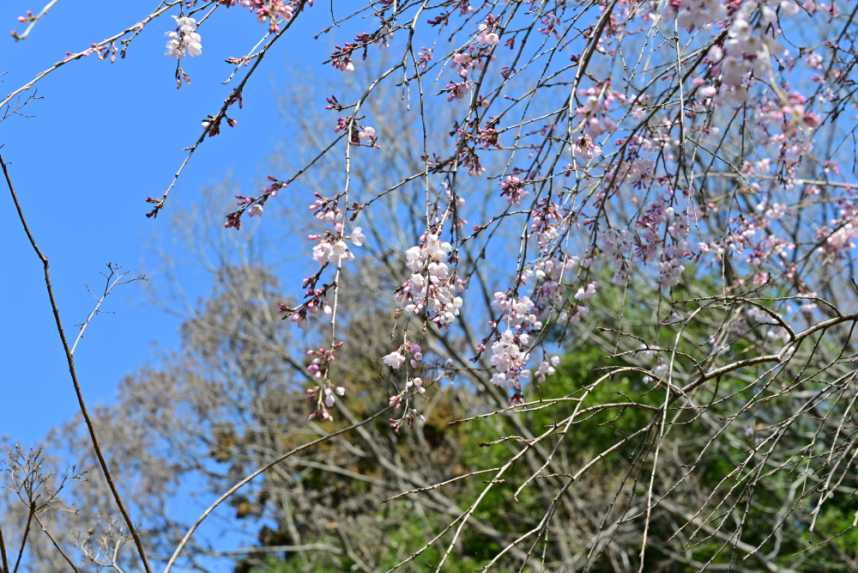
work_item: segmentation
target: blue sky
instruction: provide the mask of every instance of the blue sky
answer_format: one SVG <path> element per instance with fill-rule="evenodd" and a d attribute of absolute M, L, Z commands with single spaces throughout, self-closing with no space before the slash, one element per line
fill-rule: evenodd
<path fill-rule="evenodd" d="M 203 56 L 183 61 L 183 68 L 191 75 L 192 84 L 176 91 L 173 60 L 163 55 L 170 20 L 162 18 L 151 23 L 129 48 L 127 58 L 114 64 L 90 56 L 57 70 L 35 85 L 41 98 L 23 110 L 34 118 L 13 117 L 0 124 L 0 144 L 33 234 L 50 261 L 53 283 L 67 335 L 73 337 L 94 304 L 84 285 L 100 288 L 105 262 L 117 262 L 133 273 L 159 265 L 149 249 L 154 232 L 168 233 L 169 218 L 146 219 L 146 196 L 160 197 L 184 158 L 183 150 L 200 136 L 200 119 L 217 111 L 232 87 L 221 85 L 233 68 L 222 61 L 228 56 L 244 56 L 265 32 L 248 12 L 222 9 L 201 28 Z M 0 239 L 4 245 L 2 293 L 7 302 L 2 340 L 4 371 L 1 377 L 0 434 L 26 444 L 38 440 L 50 428 L 74 415 L 78 408 L 48 302 L 40 264 L 28 243 L 5 186 L 0 199 Z M 167 211 L 202 200 L 201 188 L 230 176 L 246 193 L 259 188 L 266 174 L 266 160 L 287 129 L 278 111 L 273 82 L 291 81 L 296 60 L 313 67 L 315 74 L 328 73 L 322 63 L 331 52 L 332 37 L 312 38 L 330 23 L 330 12 L 318 5 L 301 16 L 297 24 L 271 51 L 244 91 L 244 109 L 229 114 L 240 123 L 201 145 L 172 194 Z M 91 404 L 112 400 L 120 377 L 157 358 L 156 346 L 165 350 L 176 346 L 178 321 L 144 303 L 144 290 L 135 284 L 122 287 L 104 306 L 117 314 L 97 316 L 76 354 L 76 365 L 86 400 Z M 79 3 L 61 0 L 40 20 L 27 40 L 15 43 L 10 36 L 3 37 L 0 92 L 5 96 L 71 52 L 78 52 L 144 18 L 156 3 L 133 1 L 113 3 L 110 10 L 83 9 Z M 36 8 L 31 2 L 5 2 L 0 5 L 0 23 L 22 32 L 16 17 Z M 209 290 L 204 281 L 191 279 L 182 285 L 193 294 Z"/>

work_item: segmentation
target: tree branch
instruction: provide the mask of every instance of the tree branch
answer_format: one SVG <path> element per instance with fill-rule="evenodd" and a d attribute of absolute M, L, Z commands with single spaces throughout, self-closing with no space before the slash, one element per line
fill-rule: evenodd
<path fill-rule="evenodd" d="M 0 164 L 23 227 L 34 250 L 43 265 L 45 282 L 56 324 L 66 357 L 78 402 L 92 441 L 93 447 L 106 480 L 116 502 L 134 540 L 145 569 L 146 573 L 152 573 L 144 548 L 135 527 L 115 485 L 100 446 L 79 385 L 72 353 L 65 335 L 55 298 L 50 277 L 48 259 L 38 247 L 27 223 L 18 199 L 5 162 L 0 154 Z"/>

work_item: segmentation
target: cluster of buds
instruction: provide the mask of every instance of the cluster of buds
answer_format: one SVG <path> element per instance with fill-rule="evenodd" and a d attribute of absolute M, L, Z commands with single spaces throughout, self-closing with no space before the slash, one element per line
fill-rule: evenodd
<path fill-rule="evenodd" d="M 17 21 L 21 23 L 26 24 L 37 21 L 38 17 L 33 15 L 32 11 L 27 10 L 27 16 L 18 16 Z M 11 36 L 17 41 L 21 38 L 16 30 L 11 30 Z"/>
<path fill-rule="evenodd" d="M 312 297 L 299 310 L 293 310 L 281 302 L 280 309 L 280 313 L 287 313 L 289 320 L 299 328 L 302 329 L 306 327 L 308 316 L 318 317 L 322 315 L 329 317 L 332 315 L 332 309 L 325 299 L 327 288 L 315 289 L 311 287 L 307 292 L 307 296 Z"/>
<path fill-rule="evenodd" d="M 263 208 L 262 204 L 258 202 L 254 202 L 255 198 L 251 198 L 240 195 L 236 195 L 237 202 L 238 206 L 245 206 L 249 205 L 246 210 L 248 216 L 253 217 L 257 215 L 261 217 L 263 212 Z"/>
<path fill-rule="evenodd" d="M 237 120 L 230 118 L 224 113 L 216 116 L 207 115 L 207 119 L 201 121 L 201 125 L 204 130 L 207 130 L 208 137 L 213 137 L 220 134 L 220 128 L 221 122 L 224 118 L 232 129 L 237 125 Z M 190 83 L 187 80 L 186 78 L 186 83 Z"/>
<path fill-rule="evenodd" d="M 326 376 L 330 364 L 335 360 L 334 351 L 342 346 L 345 343 L 341 341 L 335 344 L 329 349 L 310 350 L 306 352 L 308 356 L 315 356 L 307 370 L 318 380 Z"/>
<path fill-rule="evenodd" d="M 279 20 L 287 21 L 293 18 L 295 7 L 298 3 L 294 0 L 217 0 L 218 3 L 227 7 L 232 7 L 237 5 L 243 8 L 248 8 L 256 17 L 257 22 L 261 24 L 269 24 L 269 33 L 274 34 L 280 32 Z M 310 0 L 308 5 L 312 6 L 313 2 Z"/>
<path fill-rule="evenodd" d="M 541 22 L 545 28 L 538 29 L 538 32 L 547 36 L 554 34 L 557 40 L 561 40 L 561 34 L 555 29 L 560 22 L 559 17 L 554 13 L 547 13 L 541 20 Z"/>
<path fill-rule="evenodd" d="M 525 183 L 520 180 L 516 175 L 508 175 L 505 180 L 500 181 L 499 184 L 502 190 L 501 196 L 506 198 L 507 203 L 513 206 L 518 206 L 521 202 L 530 197 L 530 193 L 525 188 Z"/>
<path fill-rule="evenodd" d="M 617 125 L 608 114 L 613 103 L 618 100 L 624 103 L 627 99 L 625 94 L 611 90 L 609 81 L 604 84 L 578 90 L 578 97 L 584 101 L 583 106 L 575 110 L 576 115 L 581 118 L 584 126 L 591 137 L 595 138 L 606 132 L 611 133 L 617 130 Z"/>
<path fill-rule="evenodd" d="M 363 54 L 362 59 L 366 60 L 368 46 L 372 43 L 380 41 L 385 42 L 388 35 L 387 26 L 383 26 L 379 32 L 377 38 L 370 34 L 362 33 L 357 35 L 354 42 L 348 42 L 343 46 L 336 45 L 334 51 L 331 56 L 331 62 L 334 67 L 343 72 L 350 73 L 354 71 L 354 64 L 352 58 L 353 52 L 363 49 Z"/>
<path fill-rule="evenodd" d="M 326 408 L 321 408 L 311 413 L 308 417 L 308 420 L 311 421 L 318 417 L 322 422 L 329 421 L 333 421 L 333 417 Z"/>
<path fill-rule="evenodd" d="M 656 365 L 652 372 L 657 380 L 660 380 L 668 370 L 668 366 L 661 357 L 658 357 Z M 641 344 L 639 348 L 647 359 L 653 359 L 656 350 L 653 350 L 644 344 Z M 647 384 L 653 380 L 653 378 L 647 375 L 642 378 L 643 383 Z"/>
<path fill-rule="evenodd" d="M 226 221 L 223 228 L 233 228 L 239 231 L 241 223 L 241 216 L 242 212 L 240 210 L 228 214 L 226 217 Z"/>
<path fill-rule="evenodd" d="M 448 93 L 447 101 L 451 102 L 454 100 L 462 100 L 467 94 L 471 92 L 474 86 L 474 82 L 471 80 L 467 80 L 460 82 L 456 82 L 454 81 L 446 85 L 446 86 L 442 93 Z"/>
<path fill-rule="evenodd" d="M 250 217 L 259 216 L 261 217 L 263 213 L 263 204 L 271 197 L 275 197 L 280 189 L 287 187 L 287 183 L 280 181 L 274 177 L 269 175 L 268 178 L 272 183 L 261 190 L 261 194 L 257 197 L 246 197 L 242 195 L 236 195 L 237 203 L 240 209 L 227 215 L 227 219 L 225 224 L 225 228 L 233 228 L 239 231 L 241 222 L 241 216 L 246 212 Z"/>
<path fill-rule="evenodd" d="M 323 223 L 328 223 L 336 226 L 341 224 L 343 217 L 341 212 L 338 207 L 338 200 L 335 198 L 326 198 L 317 192 L 313 194 L 318 199 L 308 206 L 308 210 L 312 211 L 316 219 Z"/>
<path fill-rule="evenodd" d="M 420 68 L 421 71 L 426 71 L 430 61 L 433 59 L 433 51 L 431 48 L 427 48 L 423 47 L 417 55 L 417 62 L 415 66 Z"/>
<path fill-rule="evenodd" d="M 431 26 L 440 26 L 438 25 L 444 26 L 449 23 L 449 18 L 452 12 L 445 12 L 433 18 L 426 21 Z"/>
<path fill-rule="evenodd" d="M 345 262 L 350 262 L 354 260 L 354 255 L 344 240 L 348 237 L 355 246 L 362 246 L 367 239 L 361 227 L 355 227 L 350 235 L 344 236 L 343 215 L 336 206 L 336 200 L 319 200 L 309 207 L 316 210 L 315 216 L 321 221 L 334 223 L 335 233 L 327 231 L 322 234 L 309 235 L 308 239 L 312 241 L 320 241 L 313 247 L 313 259 L 323 267 L 329 263 L 338 264 Z M 322 197 L 317 193 L 317 197 Z"/>
<path fill-rule="evenodd" d="M 495 118 L 491 118 L 486 123 L 484 127 L 478 129 L 479 139 L 481 146 L 486 149 L 494 147 L 500 148 L 500 144 L 498 140 L 499 134 L 496 128 L 497 124 Z M 490 104 L 489 100 L 479 96 L 477 101 L 477 105 L 487 108 Z"/>
<path fill-rule="evenodd" d="M 335 95 L 333 95 L 325 100 L 329 103 L 324 109 L 329 110 L 341 111 L 345 108 L 340 104 Z"/>
<path fill-rule="evenodd" d="M 466 80 L 471 69 L 479 71 L 483 70 L 487 62 L 497 60 L 495 56 L 490 55 L 494 46 L 488 46 L 478 47 L 474 45 L 470 45 L 467 49 L 454 55 L 452 67 L 458 68 L 457 75 Z"/>
<path fill-rule="evenodd" d="M 426 390 L 424 383 L 421 378 L 412 378 L 407 381 L 404 389 L 400 392 L 389 399 L 389 407 L 394 407 L 395 411 L 399 411 L 400 407 L 404 407 L 404 415 L 400 418 L 390 418 L 390 424 L 393 429 L 398 435 L 401 429 L 407 424 L 409 427 L 413 426 L 416 418 L 425 421 L 424 416 L 418 414 L 417 410 L 409 407 L 408 393 L 424 394 Z M 417 348 L 419 354 L 419 347 L 412 345 Z"/>
<path fill-rule="evenodd" d="M 531 213 L 531 238 L 535 239 L 545 255 L 551 250 L 550 243 L 561 234 L 560 230 L 562 225 L 566 219 L 567 209 L 561 208 L 557 202 L 550 201 L 546 198 L 541 200 Z M 535 176 L 531 174 L 527 177 L 532 180 Z"/>
<path fill-rule="evenodd" d="M 93 43 L 90 48 L 81 53 L 84 56 L 89 56 L 95 53 L 99 59 L 103 61 L 110 56 L 110 62 L 115 64 L 117 49 L 115 42 L 109 42 L 111 43 L 102 45 Z M 80 56 L 67 51 L 65 61 L 77 58 Z M 20 39 L 15 31 L 13 31 L 13 36 L 16 40 Z M 131 40 L 125 40 L 120 43 L 125 43 Z"/>
<path fill-rule="evenodd" d="M 417 410 L 412 408 L 412 409 L 406 411 L 402 417 L 398 419 L 390 418 L 390 426 L 394 429 L 394 433 L 398 435 L 403 427 L 407 424 L 408 427 L 412 427 L 416 419 L 419 419 L 425 422 L 425 417 L 417 412 Z"/>
<path fill-rule="evenodd" d="M 316 404 L 315 411 L 310 414 L 308 419 L 313 420 L 318 417 L 322 421 L 329 421 L 334 419 L 327 409 L 333 407 L 336 401 L 335 396 L 342 396 L 346 393 L 344 387 L 338 386 L 327 380 L 328 373 L 331 363 L 335 361 L 334 351 L 345 343 L 341 341 L 335 344 L 329 349 L 308 350 L 307 354 L 314 357 L 307 369 L 316 380 L 321 380 L 320 386 L 307 389 L 308 396 L 307 402 Z"/>
<path fill-rule="evenodd" d="M 279 23 L 280 19 L 287 21 L 292 19 L 294 11 L 291 1 L 284 0 L 252 0 L 254 11 L 258 23 L 263 24 L 268 23 L 269 27 L 269 33 L 275 34 L 280 32 L 280 27 Z"/>
<path fill-rule="evenodd" d="M 407 381 L 406 388 L 399 393 L 393 396 L 389 400 L 389 406 L 395 406 L 395 410 L 398 411 L 401 405 L 406 402 L 406 397 L 409 392 L 415 392 L 419 394 L 424 394 L 426 391 L 421 378 L 412 378 Z"/>
<path fill-rule="evenodd" d="M 590 311 L 589 307 L 577 304 L 571 304 L 567 310 L 564 310 L 559 314 L 558 319 L 561 324 L 575 324 L 581 321 Z"/>
<path fill-rule="evenodd" d="M 380 148 L 376 143 L 377 138 L 373 127 L 359 125 L 350 118 L 344 118 L 342 117 L 337 119 L 337 126 L 334 130 L 335 133 L 345 130 L 351 123 L 350 140 L 351 144 L 356 145 L 367 145 L 365 146 Z"/>
<path fill-rule="evenodd" d="M 470 176 L 479 176 L 486 172 L 486 170 L 482 165 L 478 154 L 470 146 L 464 145 L 460 153 L 459 158 L 460 164 L 467 169 Z"/>
<path fill-rule="evenodd" d="M 354 72 L 354 65 L 351 58 L 349 57 L 350 51 L 347 55 L 345 52 L 338 53 L 334 52 L 332 61 L 332 65 L 341 71 L 348 73 Z"/>
<path fill-rule="evenodd" d="M 345 392 L 345 388 L 336 386 L 330 382 L 326 382 L 319 388 L 314 387 L 307 390 L 310 395 L 307 399 L 308 404 L 318 400 L 319 396 L 323 396 L 322 400 L 327 407 L 333 407 L 335 403 L 335 395 L 344 396 Z M 321 391 L 321 392 L 317 397 L 317 391 Z M 313 419 L 312 414 L 310 419 Z"/>
<path fill-rule="evenodd" d="M 287 183 L 281 181 L 270 175 L 268 175 L 267 179 L 273 183 L 262 189 L 262 194 L 266 196 L 275 197 L 280 189 L 288 187 Z"/>
<path fill-rule="evenodd" d="M 228 57 L 226 61 L 228 63 L 238 66 L 244 65 L 245 67 L 248 66 L 251 59 L 249 55 L 247 55 L 240 57 Z"/>
<path fill-rule="evenodd" d="M 498 19 L 489 13 L 483 24 L 480 24 L 479 28 L 479 32 L 476 39 L 481 45 L 496 46 L 499 42 L 499 36 L 497 33 L 498 27 L 500 23 Z"/>
<path fill-rule="evenodd" d="M 577 300 L 586 300 L 592 297 L 596 293 L 596 289 L 600 286 L 599 285 L 598 281 L 590 281 L 586 286 L 586 288 L 583 286 L 579 288 L 574 297 Z"/>

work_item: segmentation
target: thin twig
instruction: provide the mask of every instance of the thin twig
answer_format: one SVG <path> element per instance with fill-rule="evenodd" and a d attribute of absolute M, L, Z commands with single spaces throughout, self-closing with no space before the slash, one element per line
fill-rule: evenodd
<path fill-rule="evenodd" d="M 3 573 L 8 573 L 8 564 L 6 550 L 3 538 L 2 527 L 0 527 L 0 557 L 2 557 L 2 567 L 0 570 Z"/>
<path fill-rule="evenodd" d="M 33 248 L 43 265 L 45 282 L 56 324 L 66 357 L 78 402 L 93 444 L 93 448 L 96 454 L 103 473 L 114 498 L 134 540 L 145 569 L 146 573 L 152 573 L 144 548 L 134 525 L 117 489 L 102 452 L 79 385 L 72 353 L 65 335 L 52 287 L 50 276 L 48 259 L 38 247 L 28 226 L 11 180 L 6 164 L 0 154 L 0 165 L 3 171 L 22 225 Z"/>
<path fill-rule="evenodd" d="M 68 556 L 62 549 L 41 521 L 38 516 L 34 513 L 35 518 L 39 524 L 42 530 L 48 537 L 52 543 L 60 553 L 69 565 L 71 566 L 75 573 L 79 573 L 79 571 L 72 561 Z"/>
<path fill-rule="evenodd" d="M 35 25 L 38 21 L 38 20 L 47 15 L 48 11 L 58 0 L 51 0 L 42 10 L 39 14 L 35 16 L 30 18 L 30 24 L 23 33 L 19 35 L 13 32 L 13 37 L 16 41 L 20 41 L 26 39 Z"/>
<path fill-rule="evenodd" d="M 26 544 L 31 524 L 35 511 L 35 503 L 31 502 L 29 515 L 28 518 L 21 545 L 13 573 L 17 573 Z"/>
<path fill-rule="evenodd" d="M 167 564 L 163 573 L 169 573 L 180 553 L 196 530 L 212 511 L 246 484 L 284 460 L 299 452 L 364 425 L 368 423 L 390 410 L 393 406 L 388 406 L 365 420 L 319 438 L 296 448 L 279 457 L 252 473 L 232 487 L 210 506 L 205 511 L 188 531 L 180 542 Z"/>

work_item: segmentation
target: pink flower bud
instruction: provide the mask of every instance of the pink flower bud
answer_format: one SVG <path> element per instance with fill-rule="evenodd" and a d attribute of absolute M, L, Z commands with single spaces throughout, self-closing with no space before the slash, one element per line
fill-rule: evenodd
<path fill-rule="evenodd" d="M 818 128 L 821 124 L 819 116 L 813 113 L 808 113 L 803 116 L 802 121 L 808 126 L 812 129 Z"/>

